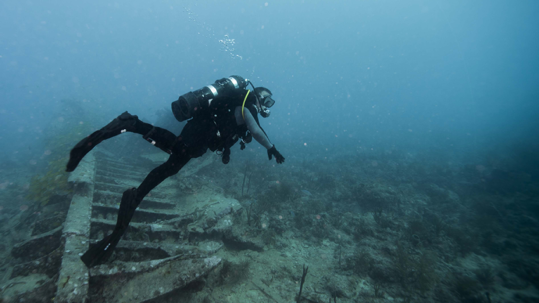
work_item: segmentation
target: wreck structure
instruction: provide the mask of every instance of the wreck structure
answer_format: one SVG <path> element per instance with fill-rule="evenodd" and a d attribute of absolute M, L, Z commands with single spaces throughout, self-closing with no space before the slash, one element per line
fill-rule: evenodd
<path fill-rule="evenodd" d="M 117 159 L 105 150 L 98 149 L 88 154 L 69 178 L 74 190 L 71 200 L 64 203 L 51 203 L 42 217 L 33 226 L 29 239 L 14 246 L 11 252 L 16 264 L 9 274 L 9 280 L 3 291 L 4 302 L 74 302 L 157 302 L 163 298 L 194 288 L 203 287 L 205 277 L 221 263 L 221 259 L 214 254 L 228 241 L 232 243 L 243 241 L 235 236 L 232 228 L 233 216 L 241 210 L 241 206 L 235 199 L 225 198 L 218 187 L 204 188 L 198 196 L 190 181 L 197 171 L 216 160 L 211 155 L 197 159 L 178 174 L 178 178 L 170 178 L 147 196 L 138 208 L 126 233 L 118 245 L 110 262 L 88 269 L 79 258 L 89 247 L 114 229 L 122 192 L 128 188 L 138 186 L 148 172 Z"/>

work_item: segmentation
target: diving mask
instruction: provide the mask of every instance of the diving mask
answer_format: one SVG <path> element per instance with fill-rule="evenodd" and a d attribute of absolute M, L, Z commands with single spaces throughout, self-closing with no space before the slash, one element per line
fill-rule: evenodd
<path fill-rule="evenodd" d="M 267 92 L 263 92 L 261 95 L 262 98 L 261 103 L 264 107 L 270 108 L 274 105 L 275 101 L 275 100 L 271 98 L 273 96 L 270 94 L 266 94 L 264 97 L 264 93 L 266 93 Z"/>
<path fill-rule="evenodd" d="M 263 88 L 263 89 L 259 90 L 258 94 L 260 98 L 259 97 L 260 107 L 260 115 L 265 118 L 269 117 L 270 113 L 271 113 L 269 108 L 273 106 L 275 104 L 275 100 L 273 99 L 272 98 L 272 94 L 267 89 Z"/>

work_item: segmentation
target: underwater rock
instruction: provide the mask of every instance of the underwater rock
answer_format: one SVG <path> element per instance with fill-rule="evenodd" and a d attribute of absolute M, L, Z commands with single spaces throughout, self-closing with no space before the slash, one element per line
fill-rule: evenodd
<path fill-rule="evenodd" d="M 248 237 L 248 232 L 244 227 L 234 226 L 234 228 L 229 228 L 226 232 L 222 234 L 222 241 L 228 248 L 238 250 L 252 250 L 260 252 L 264 250 L 264 244 L 260 238 Z"/>
<path fill-rule="evenodd" d="M 91 283 L 96 283 L 102 286 L 99 293 L 91 293 L 91 302 L 144 302 L 152 299 L 156 299 L 188 286 L 200 281 L 221 263 L 222 259 L 216 256 L 205 258 L 195 257 L 187 258 L 183 255 L 179 255 L 170 258 L 136 263 L 130 262 L 115 262 L 115 264 L 97 266 L 91 269 Z"/>
<path fill-rule="evenodd" d="M 15 280 L 7 285 L 8 287 L 2 289 L 2 297 L 0 297 L 0 302 L 24 302 L 47 303 L 54 301 L 54 295 L 56 291 L 56 283 L 52 280 L 41 279 L 40 275 L 34 274 L 33 275 L 24 277 L 24 280 L 15 281 Z"/>
<path fill-rule="evenodd" d="M 371 268 L 369 273 L 369 277 L 374 280 L 381 283 L 391 283 L 395 282 L 395 273 L 389 268 L 383 266 L 379 264 L 373 264 Z"/>
<path fill-rule="evenodd" d="M 220 197 L 216 202 L 215 196 L 208 200 L 198 204 L 206 209 L 204 212 L 198 212 L 194 221 L 194 222 L 188 225 L 188 229 L 189 241 L 197 241 L 209 239 L 220 242 L 225 238 L 229 238 L 229 235 L 235 234 L 234 229 L 239 228 L 234 223 L 236 214 L 239 213 L 242 207 L 235 199 L 223 198 Z"/>
<path fill-rule="evenodd" d="M 350 298 L 350 294 L 346 292 L 345 286 L 350 284 L 347 279 L 340 276 L 330 276 L 332 277 L 328 277 L 326 283 L 325 288 L 329 293 L 331 296 L 331 298 Z"/>
<path fill-rule="evenodd" d="M 300 191 L 306 196 L 312 196 L 312 193 L 307 190 L 303 189 Z"/>
<path fill-rule="evenodd" d="M 21 243 L 15 244 L 11 252 L 11 255 L 16 258 L 20 258 L 22 260 L 26 262 L 37 259 L 46 255 L 47 255 L 56 249 L 61 245 L 61 240 L 62 230 L 63 226 L 59 226 L 51 231 L 40 235 L 41 236 L 36 236 L 31 239 Z"/>
<path fill-rule="evenodd" d="M 46 274 L 49 278 L 53 278 L 57 273 L 60 267 L 64 248 L 63 244 L 57 248 L 57 249 L 50 253 L 38 259 L 32 261 L 19 264 L 15 265 L 11 273 L 10 279 L 13 279 L 17 277 L 23 277 L 28 276 L 32 274 Z"/>

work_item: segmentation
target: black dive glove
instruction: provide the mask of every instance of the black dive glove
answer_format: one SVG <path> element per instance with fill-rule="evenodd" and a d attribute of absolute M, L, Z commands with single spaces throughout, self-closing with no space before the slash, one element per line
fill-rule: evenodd
<path fill-rule="evenodd" d="M 274 144 L 271 148 L 267 150 L 269 160 L 271 160 L 273 155 L 274 156 L 275 156 L 276 161 L 278 164 L 282 164 L 285 160 L 285 159 L 276 149 Z"/>

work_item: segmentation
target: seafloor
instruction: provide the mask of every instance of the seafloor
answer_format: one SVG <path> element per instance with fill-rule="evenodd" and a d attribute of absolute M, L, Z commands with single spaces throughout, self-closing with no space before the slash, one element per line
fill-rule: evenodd
<path fill-rule="evenodd" d="M 59 189 L 44 203 L 31 201 L 28 194 L 36 172 L 19 166 L 0 165 L 0 230 L 2 234 L 0 270 L 1 302 L 331 302 L 539 302 L 539 222 L 538 179 L 514 160 L 493 157 L 472 163 L 450 157 L 406 153 L 396 150 L 380 152 L 371 151 L 320 159 L 292 159 L 281 165 L 250 155 L 254 160 L 245 160 L 242 155 L 254 151 L 233 151 L 231 164 L 224 166 L 217 155 L 210 153 L 189 163 L 184 172 L 170 178 L 153 191 L 139 209 L 140 214 L 108 263 L 88 271 L 77 256 L 114 227 L 121 192 L 140 183 L 146 173 L 163 161 L 165 154 L 153 151 L 140 156 L 129 153 L 119 156 L 113 148 L 103 148 L 92 152 L 86 168 L 93 177 L 80 194 L 83 181 L 71 180 L 71 190 Z M 89 210 L 87 217 L 89 231 L 73 232 L 73 212 Z M 308 267 L 300 299 L 298 298 L 303 272 Z"/>

